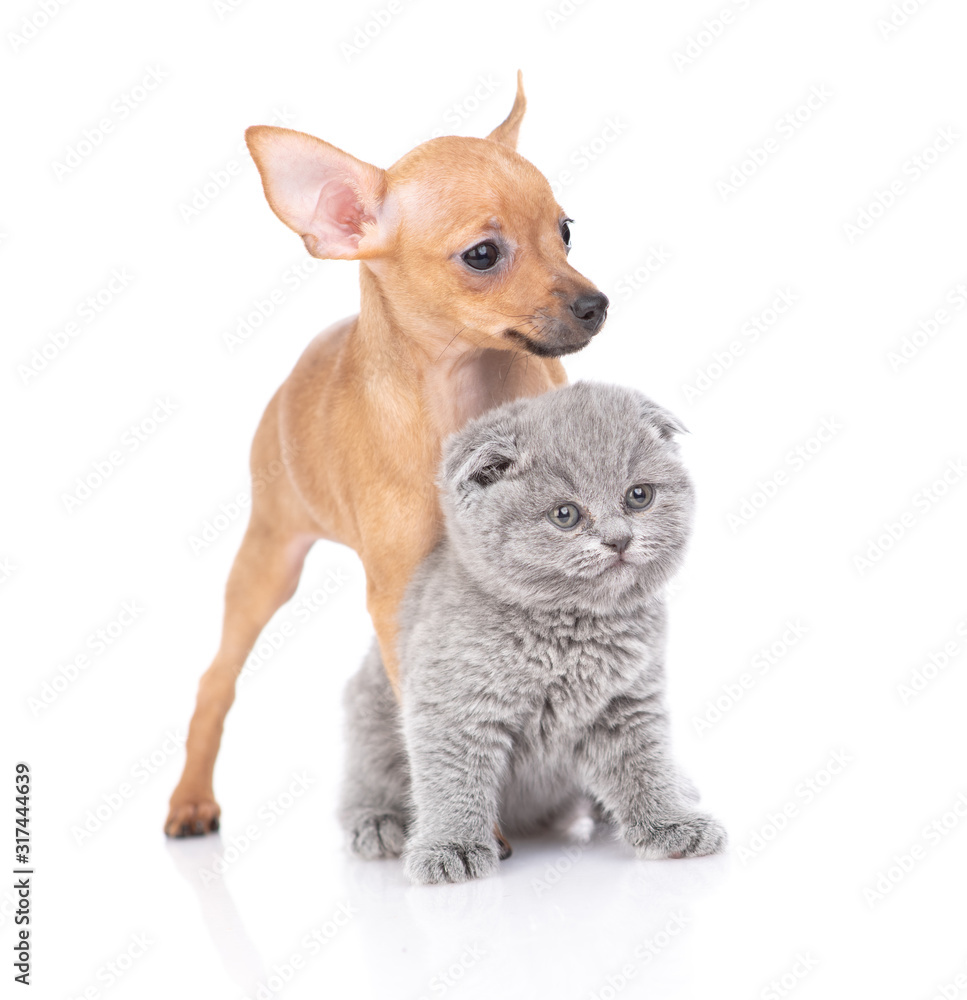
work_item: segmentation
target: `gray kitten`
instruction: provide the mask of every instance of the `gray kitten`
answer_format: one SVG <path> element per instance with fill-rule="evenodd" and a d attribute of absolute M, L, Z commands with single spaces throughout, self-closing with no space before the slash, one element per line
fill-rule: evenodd
<path fill-rule="evenodd" d="M 508 834 L 540 828 L 588 798 L 644 858 L 686 857 L 721 852 L 727 839 L 720 823 L 690 805 L 696 797 L 670 757 L 663 660 L 666 619 L 661 589 L 681 561 L 692 519 L 693 489 L 672 436 L 684 429 L 674 417 L 635 390 L 600 384 L 577 383 L 534 398 L 517 400 L 480 416 L 446 442 L 439 481 L 446 528 L 444 538 L 413 576 L 400 615 L 401 703 L 393 695 L 375 645 L 346 691 L 349 747 L 340 814 L 356 854 L 368 858 L 403 855 L 406 874 L 417 883 L 455 882 L 491 873 L 499 863 L 495 824 Z"/>

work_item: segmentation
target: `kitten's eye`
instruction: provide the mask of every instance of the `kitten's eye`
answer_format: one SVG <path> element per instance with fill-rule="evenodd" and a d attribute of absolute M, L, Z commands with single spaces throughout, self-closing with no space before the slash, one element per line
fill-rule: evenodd
<path fill-rule="evenodd" d="M 579 508 L 573 504 L 562 504 L 553 508 L 547 512 L 547 516 L 551 523 L 560 529 L 567 530 L 574 528 L 579 522 L 581 518 L 581 513 Z"/>
<path fill-rule="evenodd" d="M 640 484 L 632 487 L 628 490 L 625 496 L 626 503 L 629 508 L 636 511 L 644 510 L 652 504 L 655 496 L 655 487 L 648 484 Z"/>
<path fill-rule="evenodd" d="M 462 259 L 471 267 L 477 270 L 486 270 L 492 268 L 500 258 L 500 254 L 496 245 L 491 242 L 482 242 L 462 254 Z"/>
<path fill-rule="evenodd" d="M 572 219 L 566 219 L 561 222 L 561 235 L 567 251 L 571 250 L 571 232 L 568 224 L 574 221 Z"/>

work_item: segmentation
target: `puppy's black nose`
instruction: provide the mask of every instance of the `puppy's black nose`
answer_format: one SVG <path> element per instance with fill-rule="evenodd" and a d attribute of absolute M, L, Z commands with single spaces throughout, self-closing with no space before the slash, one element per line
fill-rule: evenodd
<path fill-rule="evenodd" d="M 607 296 L 599 292 L 580 296 L 571 303 L 570 308 L 573 314 L 590 333 L 595 334 L 604 322 L 609 302 Z"/>

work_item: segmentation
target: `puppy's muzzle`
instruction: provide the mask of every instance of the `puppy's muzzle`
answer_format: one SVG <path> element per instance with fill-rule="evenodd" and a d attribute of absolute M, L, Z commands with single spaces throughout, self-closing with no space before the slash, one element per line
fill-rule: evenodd
<path fill-rule="evenodd" d="M 505 336 L 519 344 L 532 355 L 546 357 L 557 357 L 576 352 L 585 347 L 600 329 L 606 318 L 609 299 L 601 292 L 596 291 L 578 296 L 568 306 L 566 318 L 555 319 L 542 328 L 539 335 L 525 334 L 515 329 L 505 330 Z"/>

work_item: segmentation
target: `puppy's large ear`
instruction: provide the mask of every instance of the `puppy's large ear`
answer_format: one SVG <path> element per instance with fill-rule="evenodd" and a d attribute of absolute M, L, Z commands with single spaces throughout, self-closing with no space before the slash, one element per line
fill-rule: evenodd
<path fill-rule="evenodd" d="M 515 101 L 507 118 L 486 137 L 516 150 L 520 125 L 526 109 L 526 99 L 524 93 L 522 81 L 522 72 L 518 69 L 517 78 L 517 88 Z"/>
<path fill-rule="evenodd" d="M 453 435 L 445 443 L 440 485 L 446 489 L 465 492 L 470 489 L 486 487 L 499 480 L 519 458 L 519 450 L 513 436 L 507 430 L 488 422 L 482 425 L 472 425 Z"/>
<path fill-rule="evenodd" d="M 254 126 L 245 131 L 246 142 L 260 174 L 268 203 L 281 221 L 301 236 L 309 253 L 315 257 L 331 259 L 362 259 L 378 256 L 388 245 L 388 223 L 383 210 L 387 186 L 385 171 L 362 161 L 313 136 L 293 130 L 268 126 Z"/>

